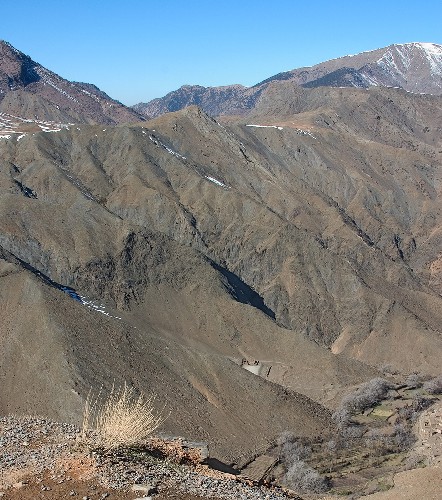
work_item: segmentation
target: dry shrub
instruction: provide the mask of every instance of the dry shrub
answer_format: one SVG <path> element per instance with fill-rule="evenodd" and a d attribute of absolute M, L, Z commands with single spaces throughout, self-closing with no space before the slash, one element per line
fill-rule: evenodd
<path fill-rule="evenodd" d="M 410 425 L 414 423 L 418 418 L 422 411 L 430 407 L 434 402 L 432 399 L 424 397 L 420 395 L 416 395 L 413 399 L 411 404 L 399 409 L 398 412 L 398 423 L 402 423 L 406 425 Z"/>
<path fill-rule="evenodd" d="M 296 437 L 294 434 L 288 431 L 284 431 L 278 438 L 277 443 L 279 447 L 280 460 L 288 466 L 295 462 L 295 461 L 307 459 L 309 458 L 312 452 L 311 448 L 302 444 Z"/>
<path fill-rule="evenodd" d="M 423 381 L 422 377 L 423 376 L 416 372 L 408 375 L 406 379 L 405 378 L 405 383 L 410 389 L 414 389 L 422 387 Z"/>
<path fill-rule="evenodd" d="M 312 452 L 311 448 L 305 445 L 300 441 L 291 432 L 285 431 L 279 437 L 277 441 L 280 454 L 280 459 L 286 469 L 283 479 L 286 485 L 290 488 L 306 493 L 312 492 L 319 493 L 326 491 L 328 488 L 328 481 L 312 468 L 308 466 L 304 460 L 309 458 Z"/>
<path fill-rule="evenodd" d="M 166 440 L 158 438 L 151 438 L 147 444 L 147 448 L 152 455 L 161 458 L 166 458 L 170 461 L 179 464 L 189 464 L 196 465 L 201 463 L 204 457 L 200 448 L 191 448 L 186 445 L 181 438 L 170 440 Z"/>
<path fill-rule="evenodd" d="M 387 380 L 380 378 L 375 378 L 363 384 L 362 384 L 353 392 L 344 397 L 340 405 L 332 416 L 339 430 L 346 428 L 349 424 L 353 415 L 363 411 L 368 408 L 372 407 L 387 397 L 391 385 Z"/>
<path fill-rule="evenodd" d="M 321 476 L 318 472 L 311 468 L 303 461 L 294 461 L 287 471 L 284 477 L 285 482 L 289 488 L 305 493 L 321 493 L 327 491 L 329 487 L 327 479 Z"/>
<path fill-rule="evenodd" d="M 415 469 L 420 467 L 424 467 L 426 462 L 426 459 L 425 455 L 413 454 L 411 454 L 411 455 L 407 457 L 404 463 L 404 469 L 406 470 Z"/>
<path fill-rule="evenodd" d="M 126 447 L 136 445 L 149 436 L 166 420 L 161 413 L 156 413 L 154 406 L 155 396 L 146 397 L 142 394 L 137 395 L 134 389 L 125 385 L 119 389 L 113 387 L 108 397 L 103 399 L 100 392 L 96 398 L 92 397 L 90 393 L 85 403 L 83 418 L 83 437 L 86 441 L 92 434 L 95 445 L 108 450 L 120 447 Z"/>
<path fill-rule="evenodd" d="M 365 383 L 360 385 L 355 391 L 344 398 L 341 404 L 352 414 L 362 411 L 373 406 L 385 398 L 391 385 L 387 380 L 380 378 L 375 378 Z"/>
<path fill-rule="evenodd" d="M 408 428 L 401 424 L 396 424 L 394 427 L 394 434 L 393 436 L 394 442 L 398 450 L 402 451 L 410 448 L 415 443 L 416 439 L 410 428 Z"/>
<path fill-rule="evenodd" d="M 423 386 L 424 390 L 431 394 L 442 394 L 442 375 L 439 375 L 439 376 L 432 379 L 424 383 Z"/>
<path fill-rule="evenodd" d="M 388 363 L 385 363 L 379 366 L 379 370 L 382 374 L 387 375 L 394 375 L 398 374 L 398 370 Z"/>

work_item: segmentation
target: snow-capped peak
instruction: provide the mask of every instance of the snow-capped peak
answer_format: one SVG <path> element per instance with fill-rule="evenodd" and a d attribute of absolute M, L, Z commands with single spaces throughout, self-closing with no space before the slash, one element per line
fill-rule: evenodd
<path fill-rule="evenodd" d="M 442 46 L 433 43 L 413 42 L 414 43 L 397 44 L 387 47 L 387 49 L 377 61 L 378 64 L 388 71 L 394 73 L 404 75 L 409 71 L 411 67 L 417 68 L 419 65 L 421 69 L 423 64 L 427 63 L 432 74 L 442 74 Z"/>
<path fill-rule="evenodd" d="M 415 42 L 411 44 L 408 45 L 413 45 L 422 49 L 422 50 L 428 54 L 442 56 L 442 45 L 434 44 L 435 43 L 419 42 Z"/>

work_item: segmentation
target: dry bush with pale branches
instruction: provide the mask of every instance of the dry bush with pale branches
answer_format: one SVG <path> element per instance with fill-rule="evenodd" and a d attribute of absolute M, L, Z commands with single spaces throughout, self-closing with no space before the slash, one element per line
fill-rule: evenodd
<path fill-rule="evenodd" d="M 134 389 L 125 385 L 119 389 L 113 387 L 107 399 L 101 396 L 102 391 L 95 397 L 90 393 L 86 400 L 83 415 L 82 437 L 84 441 L 91 441 L 91 435 L 95 445 L 108 450 L 120 447 L 126 447 L 138 444 L 152 434 L 166 419 L 162 412 L 156 413 L 154 406 L 155 396 L 146 397 L 142 394 L 137 395 Z"/>

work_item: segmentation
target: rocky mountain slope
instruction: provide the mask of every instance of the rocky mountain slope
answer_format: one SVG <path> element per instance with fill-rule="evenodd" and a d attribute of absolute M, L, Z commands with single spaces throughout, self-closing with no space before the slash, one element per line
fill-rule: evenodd
<path fill-rule="evenodd" d="M 335 355 L 305 338 L 304 333 L 326 345 L 330 340 L 317 334 L 314 321 L 306 330 L 289 323 L 298 313 L 282 305 L 286 291 L 264 287 L 249 271 L 267 282 L 274 271 L 281 273 L 278 254 L 267 262 L 276 269 L 256 274 L 258 260 L 267 252 L 253 249 L 257 238 L 270 244 L 287 226 L 272 206 L 262 202 L 247 183 L 241 170 L 247 162 L 239 139 L 195 108 L 178 116 L 176 142 L 184 130 L 196 140 L 185 148 L 195 148 L 194 156 L 168 140 L 169 123 L 165 122 L 163 133 L 139 126 L 108 128 L 81 125 L 50 133 L 43 132 L 1 140 L 2 211 L 0 243 L 3 249 L 2 288 L 2 324 L 7 325 L 2 342 L 2 411 L 36 411 L 65 419 L 80 415 L 82 399 L 91 386 L 108 385 L 113 378 L 128 380 L 142 390 L 158 392 L 174 415 L 167 423 L 169 430 L 209 441 L 221 457 L 239 460 L 289 426 L 304 435 L 330 427 L 328 411 L 292 390 L 323 402 L 347 387 L 373 376 L 376 371 L 356 361 Z M 204 159 L 207 143 L 200 152 L 201 133 L 213 136 L 213 166 Z M 256 359 L 267 375 L 261 379 L 240 367 L 243 357 L 253 364 Z M 237 182 L 218 170 L 228 162 L 237 165 Z M 294 227 L 280 240 L 282 248 L 303 232 Z M 254 168 L 259 183 L 268 177 L 267 169 L 258 164 Z M 75 288 L 81 297 L 62 292 L 65 286 Z M 315 238 L 307 234 L 304 241 L 316 248 Z M 255 226 L 256 237 L 250 239 L 249 230 Z"/>
<path fill-rule="evenodd" d="M 64 421 L 80 421 L 86 394 L 126 382 L 139 391 L 158 394 L 157 407 L 171 413 L 161 431 L 208 442 L 213 456 L 241 467 L 270 447 L 285 429 L 302 438 L 319 438 L 334 430 L 331 414 L 341 396 L 356 385 L 376 377 L 381 367 L 404 375 L 417 371 L 428 377 L 441 373 L 442 335 L 441 213 L 442 97 L 377 86 L 368 88 L 300 87 L 288 79 L 263 83 L 248 113 L 214 119 L 195 105 L 148 121 L 116 126 L 78 122 L 115 120 L 123 115 L 86 115 L 92 109 L 78 101 L 78 120 L 64 108 L 29 87 L 70 99 L 47 82 L 33 79 L 33 62 L 21 57 L 19 70 L 10 56 L 6 75 L 16 74 L 24 88 L 9 91 L 1 102 L 20 102 L 20 114 L 1 107 L 0 123 L 0 413 L 37 413 Z M 89 86 L 72 84 L 76 91 L 94 92 Z M 242 91 L 238 86 L 230 96 L 233 103 Z M 39 120 L 32 115 L 39 104 Z"/>
<path fill-rule="evenodd" d="M 262 445 L 286 425 L 308 434 L 328 425 L 328 412 L 291 390 L 328 405 L 347 387 L 374 376 L 378 366 L 388 363 L 401 372 L 439 373 L 441 360 L 439 183 L 441 102 L 439 97 L 417 96 L 393 89 L 294 89 L 288 106 L 286 92 L 278 94 L 279 84 L 262 99 L 252 122 L 221 125 L 195 107 L 167 115 L 147 124 L 112 128 L 83 125 L 2 140 L 0 243 L 3 249 L 2 291 L 4 332 L 2 386 L 11 388 L 2 394 L 2 409 L 26 411 L 32 400 L 32 407 L 62 418 L 78 413 L 87 387 L 106 382 L 117 374 L 144 389 L 160 391 L 178 418 L 169 421 L 173 430 L 212 440 L 224 456 L 237 459 L 240 451 Z M 257 365 L 260 379 L 240 367 L 244 358 Z M 62 285 L 74 288 L 83 299 L 62 292 Z M 108 306 L 108 315 L 100 314 L 100 303 Z M 223 435 L 237 436 L 222 445 Z M 261 428 L 258 439 L 250 428 Z M 24 315 L 20 304 L 29 304 Z M 41 393 L 41 402 L 30 397 Z M 55 372 L 58 385 L 51 384 Z"/>
<path fill-rule="evenodd" d="M 0 112 L 17 116 L 24 119 L 49 121 L 65 123 L 93 123 L 114 124 L 138 121 L 142 119 L 139 114 L 110 97 L 93 85 L 68 81 L 40 65 L 5 41 L 0 41 Z"/>
<path fill-rule="evenodd" d="M 281 73 L 269 78 L 264 82 L 279 80 L 290 80 L 297 84 L 310 88 L 321 86 L 370 88 L 371 86 L 396 87 L 415 93 L 442 94 L 442 46 L 434 43 L 408 43 L 404 44 L 395 44 L 384 48 L 343 57 L 321 63 L 310 68 L 303 68 Z"/>
<path fill-rule="evenodd" d="M 334 87 L 350 87 L 367 88 L 375 86 L 401 88 L 410 92 L 442 95 L 442 46 L 431 43 L 408 43 L 406 44 L 396 44 L 383 48 L 324 62 L 311 67 L 307 67 L 277 74 L 249 88 L 237 85 L 208 88 L 197 86 L 185 86 L 162 97 L 153 100 L 148 103 L 140 103 L 134 106 L 136 110 L 148 117 L 153 118 L 167 112 L 176 111 L 190 105 L 198 105 L 209 114 L 213 116 L 239 114 L 247 113 L 254 108 L 262 93 L 270 82 L 288 81 L 294 86 L 313 88 L 321 86 Z"/>

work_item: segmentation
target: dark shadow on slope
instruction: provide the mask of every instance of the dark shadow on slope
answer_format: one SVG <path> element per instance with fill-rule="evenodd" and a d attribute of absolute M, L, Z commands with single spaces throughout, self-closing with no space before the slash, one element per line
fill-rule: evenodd
<path fill-rule="evenodd" d="M 23 54 L 20 58 L 21 62 L 20 79 L 22 84 L 26 87 L 32 83 L 39 81 L 41 78 L 38 74 L 36 69 L 39 65 L 30 58 L 30 57 Z"/>
<path fill-rule="evenodd" d="M 37 194 L 30 188 L 26 186 L 21 182 L 15 179 L 14 180 L 15 184 L 20 188 L 22 194 L 26 197 L 30 198 L 37 199 Z"/>
<path fill-rule="evenodd" d="M 207 465 L 209 468 L 226 473 L 234 475 L 239 475 L 240 471 L 226 464 L 215 458 L 206 458 L 202 463 L 203 465 Z"/>
<path fill-rule="evenodd" d="M 321 77 L 301 85 L 303 88 L 316 88 L 321 86 L 332 87 L 349 87 L 366 88 L 369 86 L 366 79 L 364 77 L 359 71 L 353 68 L 343 67 L 345 68 L 340 68 Z"/>
<path fill-rule="evenodd" d="M 16 264 L 20 266 L 24 269 L 30 272 L 46 284 L 69 295 L 73 299 L 81 303 L 83 303 L 82 299 L 76 291 L 72 288 L 68 286 L 63 285 L 56 282 L 40 271 L 28 263 L 0 246 L 0 258 L 5 260 Z"/>
<path fill-rule="evenodd" d="M 224 276 L 225 280 L 224 285 L 231 296 L 236 300 L 241 303 L 250 305 L 260 310 L 265 314 L 275 321 L 276 315 L 264 302 L 262 297 L 236 275 L 212 261 L 211 264 L 214 269 Z"/>
<path fill-rule="evenodd" d="M 81 303 L 83 302 L 81 298 L 76 291 L 72 288 L 58 283 L 54 281 L 46 275 L 42 273 L 28 263 L 16 257 L 21 266 L 32 273 L 48 285 L 61 291 L 67 294 L 72 298 L 77 301 Z"/>

